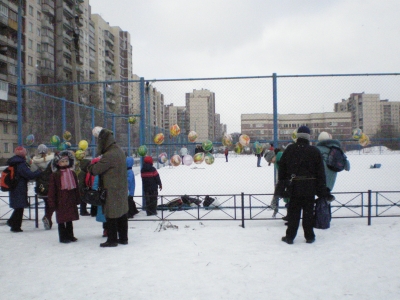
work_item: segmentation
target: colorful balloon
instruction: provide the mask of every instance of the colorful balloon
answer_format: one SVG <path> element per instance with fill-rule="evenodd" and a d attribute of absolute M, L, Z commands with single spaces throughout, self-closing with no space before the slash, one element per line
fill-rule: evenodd
<path fill-rule="evenodd" d="M 242 134 L 239 138 L 239 143 L 243 146 L 248 146 L 250 142 L 250 139 L 248 135 L 244 134 Z"/>
<path fill-rule="evenodd" d="M 175 137 L 179 135 L 180 133 L 180 128 L 176 123 L 174 126 L 173 124 L 170 128 L 170 132 L 171 136 Z"/>
<path fill-rule="evenodd" d="M 263 147 L 257 140 L 253 145 L 253 147 L 254 153 L 259 154 L 262 152 L 263 148 Z"/>
<path fill-rule="evenodd" d="M 360 138 L 359 140 L 359 144 L 364 147 L 368 146 L 370 144 L 370 140 L 368 136 L 364 133 L 362 133 Z"/>
<path fill-rule="evenodd" d="M 198 134 L 194 131 L 190 131 L 188 135 L 188 138 L 189 142 L 195 142 L 198 136 Z"/>
<path fill-rule="evenodd" d="M 353 130 L 352 133 L 352 138 L 356 140 L 358 140 L 362 137 L 362 133 L 363 134 L 361 129 L 359 128 L 357 128 Z"/>
<path fill-rule="evenodd" d="M 234 150 L 235 153 L 239 154 L 241 153 L 243 149 L 243 145 L 240 143 L 238 141 L 235 145 Z"/>
<path fill-rule="evenodd" d="M 69 141 L 72 137 L 72 136 L 71 132 L 67 131 L 65 131 L 63 135 L 64 142 L 65 141 Z"/>
<path fill-rule="evenodd" d="M 173 155 L 170 160 L 171 164 L 171 165 L 175 166 L 179 166 L 182 162 L 181 157 L 178 155 Z"/>
<path fill-rule="evenodd" d="M 50 140 L 50 142 L 52 145 L 57 147 L 60 143 L 60 139 L 57 135 L 53 135 Z"/>
<path fill-rule="evenodd" d="M 210 165 L 214 163 L 214 159 L 215 160 L 213 155 L 210 153 L 206 153 L 205 156 L 204 160 L 206 164 Z"/>
<path fill-rule="evenodd" d="M 297 140 L 297 129 L 295 129 L 292 134 L 291 137 L 294 142 L 298 141 Z"/>
<path fill-rule="evenodd" d="M 77 160 L 81 160 L 85 158 L 86 154 L 87 153 L 83 150 L 80 149 L 75 152 L 75 156 Z"/>
<path fill-rule="evenodd" d="M 138 151 L 137 151 L 139 155 L 143 157 L 146 156 L 147 152 L 147 147 L 145 145 L 141 145 L 138 149 Z"/>
<path fill-rule="evenodd" d="M 128 118 L 128 123 L 133 124 L 137 123 L 136 122 L 136 117 L 135 117 L 132 116 Z"/>
<path fill-rule="evenodd" d="M 61 142 L 63 143 L 60 143 L 57 147 L 58 150 L 62 151 L 67 149 L 67 147 L 65 143 L 66 142 Z"/>
<path fill-rule="evenodd" d="M 204 152 L 199 152 L 195 154 L 193 158 L 195 164 L 201 164 L 204 160 L 204 156 L 205 158 Z"/>
<path fill-rule="evenodd" d="M 230 134 L 226 134 L 226 132 L 222 138 L 222 144 L 227 147 L 231 146 L 232 144 L 232 136 Z"/>
<path fill-rule="evenodd" d="M 164 134 L 162 133 L 158 133 L 154 138 L 154 143 L 158 145 L 162 144 L 164 141 Z"/>
<path fill-rule="evenodd" d="M 66 147 L 67 149 L 71 147 L 71 143 L 69 142 L 65 142 Z"/>
<path fill-rule="evenodd" d="M 98 138 L 98 136 L 100 132 L 103 128 L 99 126 L 97 126 L 92 129 L 92 133 L 94 137 Z"/>
<path fill-rule="evenodd" d="M 35 139 L 33 134 L 29 134 L 26 138 L 25 143 L 27 146 L 30 146 L 34 143 Z"/>
<path fill-rule="evenodd" d="M 168 157 L 167 153 L 163 152 L 164 153 L 159 154 L 158 158 L 158 162 L 162 164 L 164 164 L 168 161 Z"/>
<path fill-rule="evenodd" d="M 86 150 L 88 147 L 88 142 L 85 140 L 81 140 L 78 144 L 78 148 L 82 150 Z"/>
<path fill-rule="evenodd" d="M 211 150 L 213 147 L 213 145 L 211 141 L 209 140 L 207 140 L 203 142 L 202 145 L 203 150 L 207 152 L 211 151 Z"/>
<path fill-rule="evenodd" d="M 192 164 L 193 162 L 193 157 L 190 155 L 185 155 L 183 158 L 183 164 L 188 166 Z"/>

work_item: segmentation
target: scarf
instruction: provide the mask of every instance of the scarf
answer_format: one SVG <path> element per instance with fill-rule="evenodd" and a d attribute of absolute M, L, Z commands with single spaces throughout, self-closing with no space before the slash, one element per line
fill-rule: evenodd
<path fill-rule="evenodd" d="M 74 179 L 71 169 L 67 168 L 63 169 L 60 169 L 61 175 L 61 190 L 72 190 L 72 189 L 76 188 L 75 180 Z"/>

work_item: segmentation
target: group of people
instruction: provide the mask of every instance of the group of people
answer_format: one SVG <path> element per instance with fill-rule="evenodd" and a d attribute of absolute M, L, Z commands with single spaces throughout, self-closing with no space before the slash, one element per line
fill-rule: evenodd
<path fill-rule="evenodd" d="M 281 198 L 285 198 L 285 192 L 289 187 L 290 193 L 290 199 L 285 199 L 288 201 L 286 221 L 287 219 L 287 226 L 286 235 L 282 237 L 282 241 L 292 245 L 297 233 L 302 213 L 302 225 L 304 232 L 306 243 L 315 243 L 315 234 L 313 228 L 315 196 L 332 201 L 334 198 L 331 194 L 336 178 L 337 172 L 330 170 L 327 166 L 327 156 L 332 146 L 340 147 L 340 141 L 331 139 L 329 134 L 325 132 L 321 132 L 318 138 L 319 143 L 315 146 L 310 145 L 310 129 L 306 126 L 302 126 L 298 128 L 296 142 L 287 146 L 283 153 L 278 156 L 279 150 L 275 159 L 278 170 L 278 181 L 275 190 L 273 201 Z M 348 161 L 346 161 L 346 171 L 350 170 L 350 166 Z M 275 203 L 275 214 L 278 205 Z"/>
<path fill-rule="evenodd" d="M 135 185 L 135 177 L 132 170 L 133 158 L 125 157 L 125 153 L 117 144 L 111 131 L 103 128 L 98 135 L 97 152 L 97 157 L 90 161 L 84 158 L 81 153 L 64 150 L 57 153 L 50 153 L 44 144 L 38 145 L 37 154 L 32 159 L 32 164 L 27 163 L 27 150 L 20 145 L 15 149 L 13 157 L 8 160 L 7 164 L 15 166 L 18 179 L 17 187 L 9 192 L 10 207 L 14 209 L 7 223 L 13 232 L 23 232 L 21 228 L 24 208 L 28 206 L 28 181 L 36 179 L 35 192 L 45 201 L 45 213 L 43 219 L 45 229 L 52 229 L 52 216 L 55 211 L 60 243 L 77 242 L 73 229 L 73 221 L 79 220 L 78 205 L 82 216 L 90 215 L 94 216 L 103 223 L 103 236 L 107 237 L 106 242 L 100 244 L 101 247 L 115 247 L 119 244 L 128 245 L 128 219 L 139 213 L 133 200 Z M 161 187 L 161 181 L 157 172 L 152 165 L 152 157 L 146 157 L 144 166 L 141 171 L 147 201 L 146 210 L 148 214 L 154 214 L 153 179 Z M 103 206 L 96 207 L 92 206 L 91 213 L 87 212 L 86 203 L 82 201 L 84 187 L 88 184 L 89 179 L 91 188 L 96 189 L 98 185 L 107 190 L 107 200 Z"/>

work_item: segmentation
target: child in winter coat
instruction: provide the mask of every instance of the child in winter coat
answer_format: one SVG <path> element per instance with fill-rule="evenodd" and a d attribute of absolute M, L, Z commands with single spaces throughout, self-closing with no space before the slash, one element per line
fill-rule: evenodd
<path fill-rule="evenodd" d="M 54 158 L 54 153 L 48 153 L 48 149 L 46 145 L 40 144 L 37 149 L 37 155 L 33 156 L 32 161 L 31 170 L 34 171 L 40 169 L 42 172 L 36 179 L 35 193 L 39 195 L 40 198 L 42 198 L 45 204 L 45 214 L 42 219 L 45 230 L 50 230 L 52 227 L 52 216 L 54 212 L 54 209 L 49 207 L 47 199 L 48 190 L 49 186 L 49 181 L 51 173 L 52 173 L 51 162 Z"/>
<path fill-rule="evenodd" d="M 162 184 L 159 175 L 157 171 L 153 166 L 153 160 L 151 156 L 146 156 L 144 159 L 144 163 L 141 170 L 141 175 L 143 187 L 146 206 L 146 210 L 147 216 L 157 215 L 157 210 L 158 186 L 161 192 L 162 188 Z"/>
<path fill-rule="evenodd" d="M 58 170 L 50 175 L 50 179 L 48 197 L 48 202 L 50 207 L 55 209 L 56 215 L 56 220 L 58 224 L 59 239 L 60 243 L 65 243 L 76 242 L 78 238 L 74 237 L 72 221 L 79 220 L 78 208 L 77 207 L 80 203 L 80 196 L 78 186 L 78 182 L 76 174 L 71 170 L 74 166 L 74 155 L 72 152 L 64 150 L 57 154 L 53 160 L 52 165 Z"/>
<path fill-rule="evenodd" d="M 103 225 L 103 233 L 102 237 L 107 237 L 108 235 L 107 228 L 107 224 L 105 215 L 103 214 L 103 210 L 102 206 L 98 206 L 97 208 L 96 206 L 96 220 L 97 222 L 101 222 Z M 86 175 L 85 182 L 85 186 L 89 187 L 93 190 L 97 190 L 99 186 L 99 175 L 94 176 L 87 172 Z M 98 162 L 101 158 L 101 156 L 100 156 L 93 159 L 92 160 L 90 164 L 92 165 Z"/>
<path fill-rule="evenodd" d="M 132 170 L 133 165 L 134 161 L 132 157 L 127 157 L 126 160 L 127 170 L 128 190 L 128 203 L 129 205 L 128 218 L 133 218 L 135 214 L 138 214 L 139 212 L 136 207 L 136 206 L 135 202 L 133 198 L 135 190 L 135 176 Z"/>

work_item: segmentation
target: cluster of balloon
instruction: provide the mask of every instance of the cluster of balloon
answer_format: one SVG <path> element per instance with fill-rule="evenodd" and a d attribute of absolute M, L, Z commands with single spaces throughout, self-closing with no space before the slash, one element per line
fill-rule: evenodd
<path fill-rule="evenodd" d="M 183 159 L 182 160 L 184 165 L 189 166 L 193 163 L 193 158 L 192 156 L 187 154 L 188 155 L 183 156 Z"/>
<path fill-rule="evenodd" d="M 28 146 L 34 145 L 33 144 L 35 140 L 35 138 L 33 134 L 29 134 L 26 138 L 25 140 L 25 144 Z"/>
<path fill-rule="evenodd" d="M 212 150 L 213 146 L 212 142 L 209 140 L 207 140 L 202 143 L 202 147 L 204 151 L 208 152 Z"/>
<path fill-rule="evenodd" d="M 188 135 L 188 138 L 189 142 L 195 142 L 197 140 L 198 134 L 194 131 L 190 131 Z"/>
<path fill-rule="evenodd" d="M 250 142 L 250 137 L 248 135 L 244 134 L 242 134 L 239 138 L 239 143 L 243 146 L 248 146 Z"/>
<path fill-rule="evenodd" d="M 136 122 L 136 117 L 131 116 L 131 117 L 128 118 L 128 123 L 131 124 L 135 124 Z"/>
<path fill-rule="evenodd" d="M 86 155 L 84 150 L 80 149 L 79 149 L 75 152 L 75 156 L 77 160 L 81 160 L 85 158 L 85 154 Z"/>
<path fill-rule="evenodd" d="M 81 150 L 85 151 L 88 147 L 88 142 L 85 140 L 81 140 L 78 144 L 78 148 Z"/>
<path fill-rule="evenodd" d="M 177 155 L 173 155 L 170 160 L 171 165 L 175 166 L 179 166 L 182 162 L 181 158 L 180 156 L 176 154 Z"/>
<path fill-rule="evenodd" d="M 234 147 L 234 152 L 238 154 L 239 154 L 241 153 L 243 149 L 243 145 L 239 142 L 237 142 Z"/>
<path fill-rule="evenodd" d="M 199 152 L 195 154 L 193 158 L 195 164 L 201 164 L 204 160 L 205 157 L 204 152 Z"/>
<path fill-rule="evenodd" d="M 170 133 L 172 137 L 175 137 L 179 135 L 180 133 L 180 128 L 176 123 L 174 126 L 173 124 L 170 128 Z"/>
<path fill-rule="evenodd" d="M 168 157 L 167 153 L 163 152 L 164 153 L 160 153 L 158 157 L 158 161 L 160 164 L 164 164 L 168 161 Z"/>
<path fill-rule="evenodd" d="M 97 126 L 92 129 L 92 133 L 94 137 L 98 138 L 98 136 L 100 132 L 103 128 L 99 126 Z"/>
<path fill-rule="evenodd" d="M 362 131 L 360 128 L 357 128 L 352 131 L 352 135 L 353 139 L 358 140 L 359 144 L 364 147 L 370 144 L 370 140 L 368 136 L 364 133 Z"/>
<path fill-rule="evenodd" d="M 147 152 L 148 151 L 146 146 L 145 145 L 141 145 L 140 147 L 139 145 L 138 151 L 137 151 L 139 155 L 139 156 L 143 157 L 146 156 Z"/>
<path fill-rule="evenodd" d="M 229 134 L 227 134 L 225 133 L 222 138 L 222 144 L 227 147 L 228 147 L 232 145 L 232 136 Z"/>
<path fill-rule="evenodd" d="M 67 131 L 66 130 L 63 134 L 63 137 L 64 141 L 68 142 L 69 141 L 71 140 L 72 136 L 71 132 Z"/>
<path fill-rule="evenodd" d="M 204 159 L 205 163 L 209 165 L 213 164 L 214 162 L 214 156 L 210 153 L 206 153 Z"/>
<path fill-rule="evenodd" d="M 259 154 L 262 152 L 263 148 L 263 147 L 257 140 L 254 144 L 253 142 L 253 147 L 254 153 Z"/>
<path fill-rule="evenodd" d="M 159 133 L 155 135 L 154 139 L 153 139 L 155 144 L 160 145 L 164 142 L 164 135 L 163 133 Z"/>

